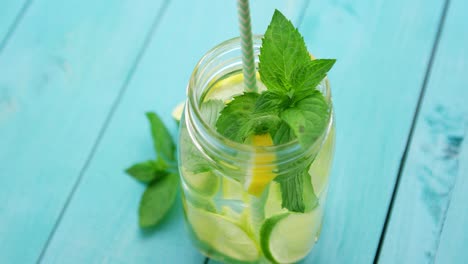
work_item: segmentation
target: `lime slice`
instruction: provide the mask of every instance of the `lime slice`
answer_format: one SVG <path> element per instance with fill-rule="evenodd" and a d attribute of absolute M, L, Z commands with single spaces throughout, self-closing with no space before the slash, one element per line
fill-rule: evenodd
<path fill-rule="evenodd" d="M 239 226 L 224 216 L 194 208 L 187 204 L 187 218 L 194 232 L 198 239 L 212 248 L 221 254 L 237 260 L 249 262 L 257 260 L 259 257 L 259 251 L 253 239 Z"/>
<path fill-rule="evenodd" d="M 266 201 L 265 207 L 264 209 L 266 218 L 269 218 L 277 214 L 279 214 L 287 212 L 288 210 L 284 208 L 282 208 L 282 202 L 281 191 L 279 183 L 275 182 L 271 182 L 270 186 L 269 187 L 268 198 Z"/>
<path fill-rule="evenodd" d="M 242 185 L 238 182 L 223 176 L 222 181 L 222 195 L 218 201 L 221 206 L 221 213 L 232 220 L 232 221 L 242 225 L 242 218 L 246 208 L 247 202 L 249 199 L 248 195 L 243 192 Z"/>
<path fill-rule="evenodd" d="M 198 193 L 207 196 L 212 196 L 218 191 L 219 187 L 219 180 L 218 176 L 214 174 L 210 171 L 198 173 L 193 173 L 187 170 L 182 169 L 182 176 L 185 182 L 189 188 Z"/>
<path fill-rule="evenodd" d="M 243 190 L 241 183 L 227 177 L 222 177 L 222 189 L 223 199 L 236 200 L 243 200 L 247 196 Z"/>
<path fill-rule="evenodd" d="M 320 207 L 309 213 L 304 214 L 298 213 L 285 213 L 273 216 L 265 221 L 260 231 L 261 243 L 261 247 L 266 257 L 270 260 L 277 263 L 293 263 L 299 261 L 307 255 L 314 245 L 321 225 L 322 211 Z"/>

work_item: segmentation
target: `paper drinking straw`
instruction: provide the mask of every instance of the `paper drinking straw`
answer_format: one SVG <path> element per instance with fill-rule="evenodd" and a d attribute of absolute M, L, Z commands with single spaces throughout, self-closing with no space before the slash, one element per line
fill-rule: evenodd
<path fill-rule="evenodd" d="M 256 74 L 253 47 L 252 37 L 251 22 L 249 4 L 248 0 L 238 0 L 238 6 L 237 4 L 238 13 L 238 17 L 241 36 L 242 59 L 243 63 L 243 70 L 244 82 L 247 92 L 257 92 L 256 79 Z"/>

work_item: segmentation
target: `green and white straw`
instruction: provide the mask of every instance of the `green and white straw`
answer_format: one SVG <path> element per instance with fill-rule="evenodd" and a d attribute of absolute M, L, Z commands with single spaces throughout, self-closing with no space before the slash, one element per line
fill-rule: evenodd
<path fill-rule="evenodd" d="M 238 6 L 237 4 L 238 13 L 238 17 L 240 29 L 241 37 L 242 58 L 243 64 L 243 69 L 244 83 L 247 91 L 252 92 L 257 92 L 256 79 L 256 73 L 254 57 L 252 36 L 251 23 L 249 3 L 248 0 L 238 0 Z"/>

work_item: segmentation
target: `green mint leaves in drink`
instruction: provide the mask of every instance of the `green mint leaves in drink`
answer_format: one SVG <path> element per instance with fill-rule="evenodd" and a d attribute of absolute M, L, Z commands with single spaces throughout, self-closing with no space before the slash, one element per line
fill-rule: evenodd
<path fill-rule="evenodd" d="M 154 113 L 151 112 L 146 114 L 149 121 L 154 148 L 158 158 L 155 160 L 150 160 L 135 164 L 124 171 L 134 178 L 148 185 L 140 201 L 139 212 L 139 223 L 141 227 L 152 227 L 158 224 L 167 214 L 174 203 L 178 188 L 177 162 L 175 153 L 176 149 L 175 144 L 168 130 L 160 118 Z"/>
<path fill-rule="evenodd" d="M 244 142 L 247 138 L 249 136 L 253 134 L 261 134 L 268 133 L 270 129 L 276 125 L 281 121 L 276 111 L 270 111 L 266 109 L 262 111 L 257 111 L 257 104 L 258 100 L 261 95 L 257 93 L 250 92 L 236 97 L 222 110 L 216 124 L 219 133 L 232 140 L 239 142 Z"/>
<path fill-rule="evenodd" d="M 275 145 L 287 143 L 297 138 L 298 142 L 304 149 L 308 149 L 325 132 L 332 110 L 321 92 L 315 89 L 324 78 L 336 61 L 332 59 L 312 59 L 307 49 L 302 36 L 289 20 L 282 14 L 277 9 L 264 36 L 259 57 L 259 71 L 261 80 L 268 89 L 260 94 L 256 93 L 245 93 L 234 98 L 222 111 L 216 123 L 218 132 L 230 139 L 243 144 L 249 136 L 269 133 Z M 316 202 L 317 198 L 313 195 L 305 196 L 313 192 L 310 180 L 304 180 L 308 175 L 309 166 L 298 171 L 284 165 L 278 169 L 287 172 L 274 180 L 280 183 L 284 208 L 296 212 L 308 211 Z M 288 166 L 296 166 L 295 163 Z"/>

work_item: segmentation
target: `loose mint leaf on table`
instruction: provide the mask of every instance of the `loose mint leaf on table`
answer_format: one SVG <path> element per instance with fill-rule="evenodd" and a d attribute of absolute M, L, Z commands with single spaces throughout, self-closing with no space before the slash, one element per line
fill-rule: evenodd
<path fill-rule="evenodd" d="M 149 183 L 154 180 L 158 179 L 166 175 L 167 175 L 167 166 L 164 161 L 160 160 L 156 160 L 158 161 L 150 160 L 135 164 L 129 168 L 124 171 L 136 179 L 145 183 Z"/>
<path fill-rule="evenodd" d="M 173 205 L 178 188 L 178 171 L 175 156 L 175 145 L 171 136 L 161 119 L 154 113 L 150 112 L 146 114 L 150 124 L 154 147 L 158 157 L 156 160 L 150 160 L 135 164 L 124 171 L 137 180 L 149 184 L 141 199 L 139 209 L 139 223 L 141 227 L 150 227 L 158 224 L 164 217 Z"/>
<path fill-rule="evenodd" d="M 259 70 L 262 82 L 266 85 L 269 91 L 286 93 L 292 88 L 291 75 L 295 68 L 310 62 L 311 59 L 302 36 L 289 20 L 280 12 L 276 10 L 265 34 L 263 40 L 259 58 Z"/>
<path fill-rule="evenodd" d="M 139 209 L 139 223 L 141 227 L 150 227 L 155 225 L 159 223 L 165 216 L 172 206 L 175 200 L 178 188 L 178 174 L 169 174 L 158 180 L 152 182 L 148 187 L 144 193 L 141 199 Z"/>
<path fill-rule="evenodd" d="M 176 148 L 173 140 L 169 132 L 162 121 L 157 114 L 153 113 L 154 112 L 145 113 L 151 125 L 151 133 L 153 138 L 153 142 L 155 150 L 159 157 L 163 158 L 167 162 L 173 166 L 176 159 L 175 158 L 175 152 Z"/>

